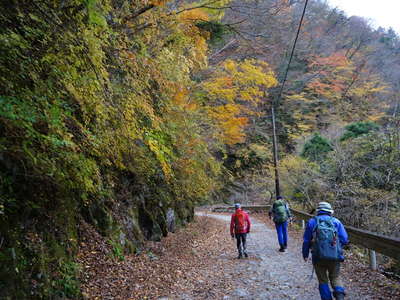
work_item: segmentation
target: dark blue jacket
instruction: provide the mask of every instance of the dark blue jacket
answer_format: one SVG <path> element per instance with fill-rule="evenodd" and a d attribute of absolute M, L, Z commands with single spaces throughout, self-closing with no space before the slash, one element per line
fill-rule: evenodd
<path fill-rule="evenodd" d="M 312 244 L 313 234 L 316 225 L 316 221 L 315 217 L 309 220 L 306 227 L 303 238 L 303 243 L 302 250 L 303 258 L 308 258 L 310 250 Z M 338 237 L 340 242 L 342 246 L 348 244 L 348 235 L 342 223 L 337 219 L 333 217 L 329 214 L 325 212 L 321 212 L 317 215 L 321 218 L 321 220 L 329 219 L 327 218 L 332 218 L 338 233 Z M 313 263 L 315 260 L 313 256 L 313 258 Z"/>

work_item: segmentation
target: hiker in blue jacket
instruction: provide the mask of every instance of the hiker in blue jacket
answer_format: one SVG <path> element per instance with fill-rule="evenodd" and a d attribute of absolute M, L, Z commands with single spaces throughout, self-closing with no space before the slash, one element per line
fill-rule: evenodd
<path fill-rule="evenodd" d="M 269 214 L 270 220 L 272 217 L 275 224 L 278 240 L 280 247 L 279 251 L 284 253 L 287 248 L 288 238 L 287 226 L 288 228 L 288 220 L 290 220 L 291 216 L 290 210 L 288 204 L 284 200 L 282 196 L 278 196 L 276 201 L 274 202 L 270 211 L 269 210 Z"/>
<path fill-rule="evenodd" d="M 317 209 L 317 215 L 309 220 L 304 233 L 302 251 L 304 260 L 307 261 L 309 256 L 310 248 L 312 252 L 312 261 L 319 283 L 319 291 L 322 300 L 333 300 L 329 282 L 333 289 L 333 296 L 338 300 L 344 300 L 345 292 L 340 275 L 340 264 L 344 259 L 342 247 L 348 243 L 348 235 L 342 223 L 337 219 L 332 216 L 333 210 L 330 204 L 326 202 L 320 202 Z"/>

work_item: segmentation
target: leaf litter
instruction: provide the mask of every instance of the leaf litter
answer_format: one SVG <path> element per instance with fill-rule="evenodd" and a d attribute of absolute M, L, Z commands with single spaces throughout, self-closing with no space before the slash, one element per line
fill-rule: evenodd
<path fill-rule="evenodd" d="M 229 223 L 209 217 L 196 216 L 195 221 L 175 233 L 171 233 L 160 242 L 147 242 L 140 254 L 126 255 L 122 261 L 112 256 L 112 246 L 88 224 L 82 224 L 82 240 L 78 257 L 78 261 L 82 267 L 81 276 L 83 295 L 85 299 L 128 299 L 133 300 L 172 299 L 176 300 L 207 299 L 248 299 L 249 293 L 257 293 L 260 289 L 264 292 L 253 299 L 265 299 L 277 292 L 289 299 L 297 299 L 296 296 L 284 294 L 287 287 L 277 287 L 273 279 L 273 269 L 271 274 L 261 272 L 257 256 L 237 263 L 235 245 L 229 235 Z M 378 272 L 371 271 L 351 250 L 347 255 L 347 259 L 343 266 L 343 276 L 346 286 L 354 293 L 365 296 L 365 299 L 400 299 L 400 288 L 399 283 L 387 278 Z M 290 227 L 290 236 L 297 249 L 301 243 L 301 231 Z M 266 214 L 253 214 L 252 217 L 272 228 L 273 224 L 267 218 Z M 302 293 L 303 287 L 295 285 L 295 289 Z M 289 252 L 285 255 L 295 255 Z M 288 278 L 294 274 L 287 274 Z M 317 280 L 314 275 L 313 282 Z M 299 261 L 299 266 L 304 263 Z"/>
<path fill-rule="evenodd" d="M 134 254 L 126 255 L 122 261 L 112 256 L 112 246 L 98 233 L 89 225 L 85 223 L 81 224 L 82 238 L 77 262 L 82 266 L 80 277 L 84 299 L 157 299 L 163 297 L 171 297 L 166 299 L 215 299 L 222 298 L 228 291 L 232 290 L 234 272 L 235 252 L 234 245 L 230 238 L 227 225 L 220 221 L 206 217 L 196 217 L 195 221 L 175 233 L 171 233 L 160 242 L 147 242 L 140 254 Z"/>

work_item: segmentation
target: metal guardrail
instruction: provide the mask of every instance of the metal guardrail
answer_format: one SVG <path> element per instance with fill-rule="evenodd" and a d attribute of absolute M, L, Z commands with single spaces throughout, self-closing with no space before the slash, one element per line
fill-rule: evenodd
<path fill-rule="evenodd" d="M 351 243 L 358 245 L 377 252 L 400 261 L 400 239 L 391 237 L 368 231 L 345 225 L 346 231 L 348 232 Z M 307 220 L 314 216 L 297 210 L 291 209 L 292 213 L 297 217 L 304 220 Z"/>
<path fill-rule="evenodd" d="M 241 206 L 243 210 L 255 212 L 264 212 L 270 209 L 270 205 L 259 205 L 247 206 L 243 205 Z M 219 207 L 213 207 L 212 210 L 214 212 L 234 212 L 235 208 L 232 206 L 221 206 Z"/>
<path fill-rule="evenodd" d="M 400 261 L 400 239 L 387 236 L 365 230 L 360 229 L 345 225 L 346 231 L 348 232 L 351 243 L 368 249 L 382 254 Z M 241 206 L 245 210 L 255 212 L 264 212 L 269 211 L 271 205 L 258 205 L 256 206 Z M 312 215 L 295 209 L 291 209 L 292 214 L 298 219 L 306 221 L 314 216 Z M 214 207 L 213 211 L 217 212 L 228 211 L 233 211 L 235 207 Z M 373 260 L 375 260 L 375 254 L 371 252 L 371 267 L 376 270 L 376 266 L 373 266 Z"/>

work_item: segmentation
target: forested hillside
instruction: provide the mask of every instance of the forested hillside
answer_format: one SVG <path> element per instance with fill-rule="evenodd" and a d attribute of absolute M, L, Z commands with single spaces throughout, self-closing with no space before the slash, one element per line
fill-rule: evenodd
<path fill-rule="evenodd" d="M 270 111 L 286 66 L 304 1 L 286 0 L 240 0 L 168 1 L 111 0 L 12 1 L 0 3 L 0 297 L 29 298 L 80 297 L 76 256 L 86 222 L 94 227 L 113 247 L 115 256 L 140 251 L 143 240 L 157 240 L 190 221 L 195 205 L 236 199 L 269 201 L 273 193 Z M 310 209 L 321 200 L 332 201 L 338 213 L 347 223 L 392 235 L 400 233 L 400 116 L 400 40 L 393 30 L 374 29 L 361 17 L 349 17 L 319 0 L 310 1 L 284 92 L 277 108 L 282 192 L 297 205 Z"/>
<path fill-rule="evenodd" d="M 392 29 L 373 29 L 365 19 L 355 16 L 346 16 L 343 12 L 331 7 L 324 1 L 310 1 L 289 72 L 285 90 L 279 104 L 279 137 L 282 161 L 280 167 L 284 184 L 284 193 L 292 199 L 310 209 L 320 200 L 336 201 L 337 212 L 347 223 L 392 235 L 398 235 L 400 231 L 399 187 L 400 181 L 399 99 L 400 91 L 400 39 Z M 281 79 L 288 61 L 291 47 L 303 7 L 303 1 L 237 1 L 230 4 L 225 17 L 227 24 L 235 20 L 240 22 L 217 48 L 211 61 L 217 63 L 228 58 L 243 59 L 249 56 L 268 61 Z M 250 136 L 270 134 L 270 128 L 260 121 Z M 273 185 L 260 179 L 252 180 L 264 190 L 264 184 L 269 185 L 271 191 Z"/>

